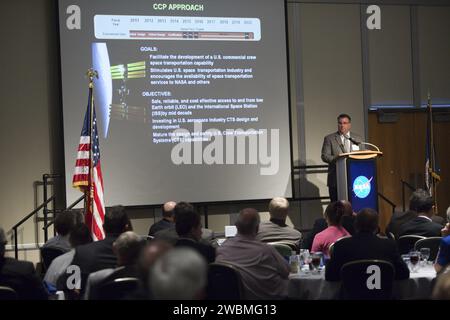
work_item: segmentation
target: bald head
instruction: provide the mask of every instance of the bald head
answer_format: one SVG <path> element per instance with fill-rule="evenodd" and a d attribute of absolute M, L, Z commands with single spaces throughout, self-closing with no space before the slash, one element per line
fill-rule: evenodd
<path fill-rule="evenodd" d="M 258 211 L 253 208 L 246 208 L 241 210 L 239 214 L 238 220 L 236 221 L 236 225 L 238 233 L 242 235 L 252 236 L 256 236 L 258 229 L 260 221 L 260 217 Z"/>
<path fill-rule="evenodd" d="M 271 200 L 271 201 L 269 205 L 269 211 L 271 218 L 272 218 L 285 221 L 288 214 L 289 203 L 287 199 L 282 197 L 276 197 Z"/>
<path fill-rule="evenodd" d="M 164 204 L 162 207 L 162 214 L 164 218 L 171 220 L 173 220 L 173 212 L 176 205 L 176 202 L 172 201 L 169 201 L 165 203 Z"/>

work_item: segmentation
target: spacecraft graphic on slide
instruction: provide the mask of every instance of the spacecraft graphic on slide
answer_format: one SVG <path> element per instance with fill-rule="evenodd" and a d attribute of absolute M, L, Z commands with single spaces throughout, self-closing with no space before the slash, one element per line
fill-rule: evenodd
<path fill-rule="evenodd" d="M 96 84 L 97 88 L 96 93 L 97 105 L 99 112 L 101 131 L 104 137 L 107 138 L 111 118 L 112 119 L 141 121 L 146 122 L 147 112 L 146 107 L 135 106 L 129 105 L 128 98 L 130 94 L 129 81 L 133 79 L 145 78 L 146 74 L 146 65 L 145 61 L 134 62 L 125 64 L 120 64 L 111 66 L 109 58 L 108 49 L 106 43 L 92 43 L 93 68 L 98 71 L 99 77 Z M 118 97 L 117 103 L 113 103 L 113 95 Z M 120 82 L 114 86 L 114 82 Z"/>

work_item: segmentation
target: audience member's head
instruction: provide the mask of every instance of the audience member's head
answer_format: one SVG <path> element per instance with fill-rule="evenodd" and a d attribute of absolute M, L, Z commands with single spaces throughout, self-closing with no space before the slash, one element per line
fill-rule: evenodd
<path fill-rule="evenodd" d="M 326 209 L 324 213 L 324 217 L 327 222 L 328 226 L 337 226 L 341 225 L 342 216 L 345 214 L 346 210 L 348 210 L 342 201 L 337 201 L 329 204 Z"/>
<path fill-rule="evenodd" d="M 62 236 L 67 236 L 72 230 L 76 223 L 77 216 L 73 212 L 68 210 L 60 213 L 56 215 L 54 223 L 54 226 L 57 233 Z"/>
<path fill-rule="evenodd" d="M 340 200 L 340 201 L 344 207 L 344 211 L 343 216 L 353 216 L 354 214 L 352 206 L 350 202 L 351 201 L 344 200 Z"/>
<path fill-rule="evenodd" d="M 123 233 L 114 241 L 113 246 L 113 250 L 117 258 L 117 263 L 119 266 L 123 266 L 136 264 L 140 254 L 140 252 L 143 246 L 143 243 L 140 237 L 135 233 L 131 231 L 128 231 Z"/>
<path fill-rule="evenodd" d="M 286 198 L 280 197 L 275 197 L 270 201 L 269 206 L 269 210 L 270 216 L 271 218 L 280 220 L 285 221 L 288 214 L 289 204 L 288 200 Z"/>
<path fill-rule="evenodd" d="M 163 218 L 170 221 L 174 221 L 174 209 L 176 205 L 176 202 L 172 201 L 169 201 L 165 203 L 164 204 L 162 207 L 162 214 Z"/>
<path fill-rule="evenodd" d="M 439 274 L 436 280 L 436 283 L 433 290 L 432 297 L 433 299 L 438 300 L 450 300 L 450 266 L 449 266 L 445 269 Z"/>
<path fill-rule="evenodd" d="M 177 234 L 181 237 L 191 238 L 196 240 L 200 240 L 202 235 L 201 224 L 201 219 L 199 214 L 195 211 L 193 206 L 189 203 L 185 202 L 180 202 L 174 207 L 175 226 Z"/>
<path fill-rule="evenodd" d="M 4 257 L 6 244 L 7 244 L 7 240 L 6 235 L 3 229 L 0 226 L 0 259 L 2 259 Z"/>
<path fill-rule="evenodd" d="M 150 271 L 149 284 L 154 299 L 159 300 L 192 300 L 204 298 L 206 284 L 207 282 L 207 264 L 203 257 L 195 251 L 189 248 L 174 248 L 166 253 L 156 261 Z"/>
<path fill-rule="evenodd" d="M 356 216 L 355 221 L 355 226 L 356 232 L 361 233 L 361 232 L 366 233 L 376 233 L 378 229 L 378 213 L 374 210 L 369 208 L 365 208 L 360 211 Z"/>
<path fill-rule="evenodd" d="M 73 228 L 70 234 L 69 238 L 69 242 L 73 248 L 82 245 L 89 243 L 93 241 L 91 233 L 88 227 L 83 223 L 77 223 Z"/>
<path fill-rule="evenodd" d="M 434 205 L 432 197 L 430 196 L 428 192 L 422 189 L 417 189 L 417 190 L 413 192 L 410 198 L 409 205 L 410 210 L 416 211 L 417 213 L 422 214 L 429 216 L 433 216 L 433 205 Z"/>
<path fill-rule="evenodd" d="M 238 234 L 246 236 L 255 236 L 258 232 L 260 220 L 259 214 L 257 210 L 253 208 L 246 208 L 240 211 L 238 219 L 235 224 L 237 229 Z"/>
<path fill-rule="evenodd" d="M 157 260 L 168 251 L 172 248 L 172 245 L 168 242 L 157 239 L 154 239 L 147 243 L 142 250 L 139 258 L 138 265 L 139 271 L 144 282 L 147 284 L 149 271 L 153 266 L 156 260 Z"/>
<path fill-rule="evenodd" d="M 123 206 L 116 206 L 105 209 L 106 211 L 103 228 L 106 234 L 113 234 L 118 235 L 124 232 L 132 230 L 131 222 Z"/>
<path fill-rule="evenodd" d="M 450 222 L 450 205 L 447 209 L 446 214 L 447 222 Z"/>

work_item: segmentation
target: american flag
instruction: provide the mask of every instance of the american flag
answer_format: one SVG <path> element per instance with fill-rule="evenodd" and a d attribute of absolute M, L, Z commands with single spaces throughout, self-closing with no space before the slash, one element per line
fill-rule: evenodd
<path fill-rule="evenodd" d="M 96 115 L 93 101 L 92 88 L 90 88 L 88 105 L 81 134 L 76 163 L 73 178 L 73 186 L 86 194 L 86 206 L 85 223 L 90 228 L 94 241 L 104 239 L 104 233 L 103 226 L 105 210 L 103 195 L 103 181 L 100 160 L 100 154 Z M 90 136 L 91 127 L 90 116 L 91 118 L 91 104 L 93 109 L 92 135 Z M 94 142 L 91 145 L 91 136 Z"/>

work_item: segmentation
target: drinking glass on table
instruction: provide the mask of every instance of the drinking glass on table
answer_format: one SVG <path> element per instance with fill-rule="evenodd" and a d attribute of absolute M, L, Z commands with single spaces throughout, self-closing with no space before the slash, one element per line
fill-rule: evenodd
<path fill-rule="evenodd" d="M 417 272 L 419 267 L 420 257 L 420 252 L 418 251 L 411 251 L 409 255 L 410 255 L 410 260 L 411 272 Z"/>
<path fill-rule="evenodd" d="M 318 273 L 319 272 L 319 268 L 321 263 L 322 255 L 318 253 L 313 253 L 311 257 L 311 263 L 313 267 L 313 271 L 316 273 Z"/>
<path fill-rule="evenodd" d="M 426 265 L 427 265 L 429 257 L 430 257 L 430 248 L 421 248 L 420 250 L 420 254 L 423 261 L 423 264 Z"/>

